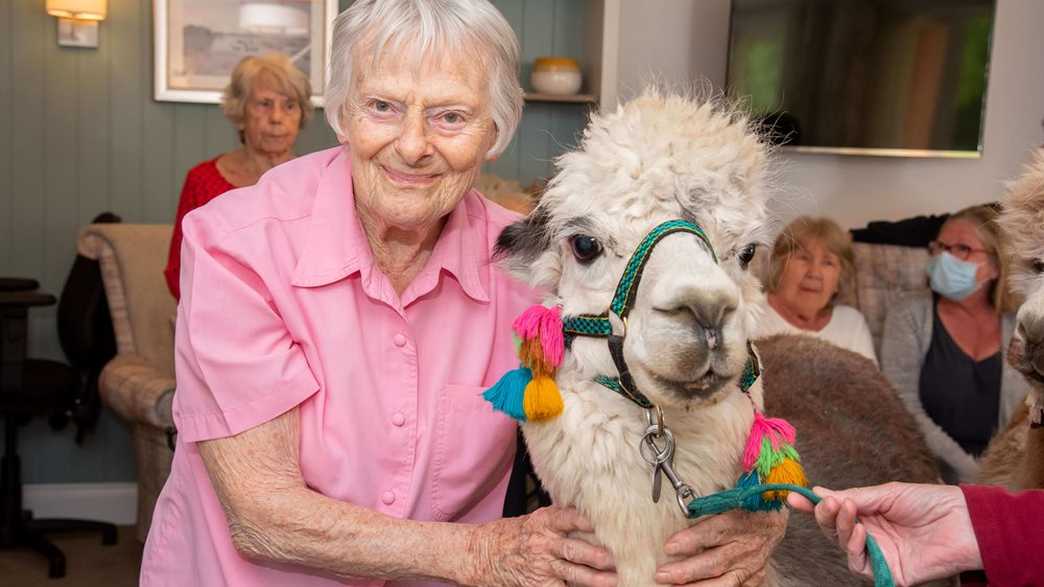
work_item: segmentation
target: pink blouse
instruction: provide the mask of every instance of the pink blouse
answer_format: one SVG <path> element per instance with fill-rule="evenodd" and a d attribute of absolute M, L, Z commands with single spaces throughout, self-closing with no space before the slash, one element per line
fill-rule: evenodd
<path fill-rule="evenodd" d="M 509 323 L 537 298 L 536 293 L 491 264 L 491 252 L 499 231 L 518 217 L 470 191 L 450 215 L 427 265 L 400 297 L 375 263 L 355 212 L 347 148 L 337 147 L 293 160 L 268 172 L 256 186 L 234 190 L 189 214 L 184 221 L 180 301 L 176 330 L 176 392 L 173 409 L 179 434 L 171 474 L 158 500 L 142 563 L 141 585 L 285 585 L 304 586 L 342 584 L 311 569 L 253 563 L 235 552 L 224 515 L 194 443 L 230 436 L 268 421 L 298 405 L 301 412 L 300 468 L 308 486 L 324 495 L 404 519 L 479 523 L 500 517 L 515 448 L 516 424 L 487 405 L 480 393 L 506 371 L 517 366 Z"/>

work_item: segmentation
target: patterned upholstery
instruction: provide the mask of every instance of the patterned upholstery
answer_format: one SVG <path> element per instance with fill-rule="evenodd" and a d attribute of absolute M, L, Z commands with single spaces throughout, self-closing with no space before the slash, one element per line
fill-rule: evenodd
<path fill-rule="evenodd" d="M 848 303 L 861 311 L 866 319 L 875 344 L 875 350 L 879 355 L 883 328 L 888 309 L 900 298 L 912 292 L 928 290 L 925 268 L 929 258 L 928 249 L 889 245 L 854 243 L 853 248 L 856 266 L 854 296 Z"/>
<path fill-rule="evenodd" d="M 78 243 L 79 252 L 86 257 L 99 260 L 117 343 L 117 356 L 105 366 L 99 380 L 99 392 L 104 402 L 130 425 L 135 452 L 138 475 L 138 538 L 143 541 L 147 535 L 155 502 L 168 475 L 173 454 L 167 443 L 167 431 L 173 427 L 170 409 L 174 389 L 172 319 L 176 309 L 175 301 L 168 291 L 162 274 L 172 228 L 168 225 L 94 224 L 82 230 Z"/>
<path fill-rule="evenodd" d="M 494 175 L 484 174 L 479 177 L 475 187 L 478 191 L 491 200 L 506 208 L 526 215 L 535 203 L 533 197 L 522 188 L 518 181 L 506 180 Z"/>

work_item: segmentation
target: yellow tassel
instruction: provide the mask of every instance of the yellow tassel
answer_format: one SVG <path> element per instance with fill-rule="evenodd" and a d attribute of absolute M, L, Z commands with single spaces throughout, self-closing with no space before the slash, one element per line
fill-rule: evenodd
<path fill-rule="evenodd" d="M 788 458 L 772 469 L 764 482 L 768 484 L 790 484 L 804 487 L 809 485 L 801 464 L 793 459 Z M 764 499 L 769 500 L 777 499 L 781 500 L 785 499 L 788 492 L 784 491 L 773 491 L 763 494 Z"/>
<path fill-rule="evenodd" d="M 564 407 L 560 393 L 554 380 L 545 376 L 532 378 L 525 388 L 524 403 L 524 410 L 528 421 L 539 421 L 548 419 L 558 416 L 562 412 Z"/>

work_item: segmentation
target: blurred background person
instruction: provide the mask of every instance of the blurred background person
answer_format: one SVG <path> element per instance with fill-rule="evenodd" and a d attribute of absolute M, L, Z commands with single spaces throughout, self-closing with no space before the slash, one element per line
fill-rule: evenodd
<path fill-rule="evenodd" d="M 821 339 L 864 356 L 877 363 L 871 335 L 864 316 L 857 310 L 849 306 L 834 303 L 842 280 L 851 279 L 854 263 L 850 236 L 831 219 L 802 216 L 790 223 L 777 238 L 772 251 L 764 312 L 753 338 L 764 338 L 778 334 L 804 334 Z"/>
<path fill-rule="evenodd" d="M 978 469 L 977 459 L 996 430 L 1004 427 L 1029 389 L 1024 379 L 1006 363 L 1004 355 L 1014 328 L 1013 300 L 1005 285 L 1009 262 L 1001 252 L 1001 235 L 995 221 L 999 211 L 988 204 L 967 208 L 952 215 L 942 226 L 936 239 L 930 243 L 931 259 L 927 267 L 931 292 L 911 295 L 889 310 L 884 326 L 881 354 L 882 369 L 921 428 L 929 446 L 939 459 L 944 480 L 950 483 L 975 479 Z"/>
<path fill-rule="evenodd" d="M 231 189 L 254 185 L 265 171 L 295 157 L 293 148 L 299 133 L 313 113 L 310 84 L 306 75 L 294 66 L 288 57 L 282 54 L 271 53 L 260 56 L 246 57 L 238 63 L 222 96 L 222 108 L 225 115 L 238 132 L 240 147 L 198 164 L 189 171 L 181 192 L 166 267 L 164 272 L 168 287 L 175 299 L 180 299 L 179 282 L 182 221 L 186 214 Z"/>

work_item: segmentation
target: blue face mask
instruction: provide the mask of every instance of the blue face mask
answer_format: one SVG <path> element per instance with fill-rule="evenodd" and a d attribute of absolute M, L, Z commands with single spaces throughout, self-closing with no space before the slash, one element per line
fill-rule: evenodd
<path fill-rule="evenodd" d="M 944 251 L 930 260 L 927 266 L 927 272 L 930 279 L 930 286 L 933 291 L 951 300 L 958 301 L 965 299 L 979 288 L 979 284 L 976 279 L 978 267 L 976 263 L 961 260 Z"/>

